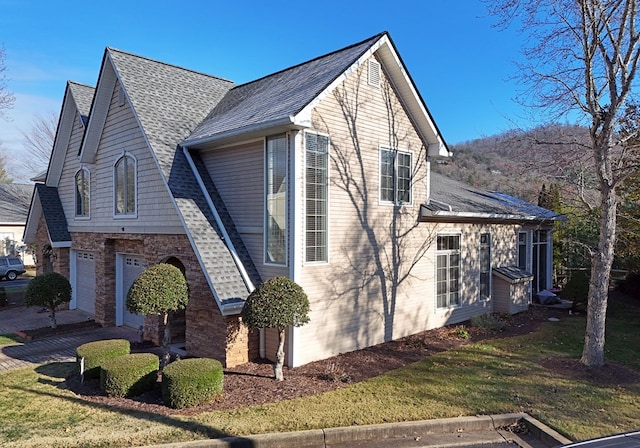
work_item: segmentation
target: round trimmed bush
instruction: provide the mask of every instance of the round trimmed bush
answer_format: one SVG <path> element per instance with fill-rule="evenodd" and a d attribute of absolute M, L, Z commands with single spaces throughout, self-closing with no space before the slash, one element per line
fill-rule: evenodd
<path fill-rule="evenodd" d="M 164 403 L 170 407 L 178 409 L 193 406 L 211 401 L 223 393 L 223 369 L 221 363 L 215 359 L 203 358 L 191 358 L 173 362 L 164 368 L 162 376 L 162 395 Z"/>
<path fill-rule="evenodd" d="M 80 371 L 81 358 L 84 358 L 84 377 L 87 379 L 96 379 L 100 378 L 101 365 L 106 361 L 124 355 L 130 354 L 130 342 L 125 339 L 113 339 L 111 340 L 104 340 L 91 342 L 78 346 L 76 350 L 76 362 L 79 373 Z"/>
<path fill-rule="evenodd" d="M 114 397 L 129 397 L 136 396 L 153 389 L 157 381 L 157 374 L 159 367 L 159 360 L 158 356 L 152 353 L 136 353 L 121 356 L 104 361 L 101 367 L 100 382 L 101 387 L 107 396 Z"/>

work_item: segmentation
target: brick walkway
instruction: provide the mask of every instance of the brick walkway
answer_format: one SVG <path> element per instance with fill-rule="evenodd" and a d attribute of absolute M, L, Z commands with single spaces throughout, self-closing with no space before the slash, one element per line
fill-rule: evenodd
<path fill-rule="evenodd" d="M 87 330 L 80 332 L 21 343 L 12 344 L 0 347 L 0 371 L 25 367 L 52 362 L 66 362 L 75 361 L 75 348 L 84 343 L 98 340 L 119 338 L 128 339 L 133 342 L 137 340 L 137 331 L 126 327 L 109 327 Z M 41 313 L 38 309 L 19 306 L 0 310 L 0 334 L 11 334 L 18 330 L 26 330 L 44 327 L 49 325 L 49 317 L 47 312 Z M 64 310 L 56 313 L 58 324 L 77 322 L 88 319 L 90 315 L 78 310 Z"/>

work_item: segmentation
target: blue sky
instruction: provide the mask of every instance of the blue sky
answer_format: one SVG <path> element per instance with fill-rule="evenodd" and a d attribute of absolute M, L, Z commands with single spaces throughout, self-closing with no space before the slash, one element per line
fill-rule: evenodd
<path fill-rule="evenodd" d="M 513 101 L 519 86 L 510 79 L 517 73 L 512 61 L 519 57 L 521 37 L 514 32 L 495 30 L 481 0 L 395 0 L 391 1 L 325 0 L 318 2 L 271 1 L 161 0 L 62 1 L 58 0 L 0 0 L 0 44 L 5 47 L 8 87 L 16 96 L 15 108 L 9 112 L 10 121 L 0 120 L 0 140 L 6 154 L 10 155 L 10 168 L 16 180 L 25 180 L 28 174 L 21 171 L 20 161 L 25 157 L 21 132 L 29 130 L 36 114 L 59 112 L 67 79 L 95 86 L 104 50 L 107 46 L 228 79 L 240 84 L 350 45 L 383 31 L 389 32 L 410 74 L 447 142 L 453 144 L 503 132 L 518 124 L 526 128 L 535 124 L 524 119 L 529 113 Z"/>

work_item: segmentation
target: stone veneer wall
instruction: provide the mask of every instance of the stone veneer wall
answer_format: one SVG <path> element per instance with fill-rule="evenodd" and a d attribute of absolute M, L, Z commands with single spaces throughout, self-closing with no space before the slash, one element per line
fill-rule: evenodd
<path fill-rule="evenodd" d="M 191 356 L 208 357 L 220 360 L 225 366 L 230 367 L 247 362 L 250 354 L 256 352 L 259 341 L 253 333 L 250 339 L 247 329 L 241 325 L 239 316 L 222 316 L 208 285 L 186 235 L 129 234 L 73 232 L 72 237 L 72 250 L 93 251 L 96 273 L 96 289 L 95 320 L 105 326 L 115 326 L 116 268 L 116 253 L 122 253 L 143 256 L 146 265 L 154 265 L 175 256 L 183 264 L 190 294 L 189 301 L 185 315 L 186 329 L 185 334 L 187 355 Z M 156 343 L 160 343 L 163 328 L 158 324 L 159 320 L 154 316 L 146 316 L 145 321 L 145 336 Z M 69 249 L 61 249 L 54 266 L 55 270 L 69 277 Z M 43 224 L 43 235 L 38 234 L 38 243 L 44 247 L 48 244 L 48 235 Z"/>

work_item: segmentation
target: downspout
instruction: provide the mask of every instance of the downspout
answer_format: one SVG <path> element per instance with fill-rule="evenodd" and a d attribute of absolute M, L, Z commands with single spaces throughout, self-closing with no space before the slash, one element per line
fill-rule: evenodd
<path fill-rule="evenodd" d="M 426 204 L 429 205 L 430 203 L 431 179 L 430 172 L 430 163 L 431 165 L 430 157 L 431 156 L 427 155 L 426 160 Z"/>
<path fill-rule="evenodd" d="M 240 272 L 244 282 L 249 291 L 252 292 L 255 288 L 246 271 L 242 262 L 239 257 L 235 248 L 225 228 L 214 204 L 195 165 L 190 155 L 187 147 L 183 147 L 183 152 L 194 175 L 212 213 L 224 240 L 226 245 L 230 252 L 234 261 Z"/>

